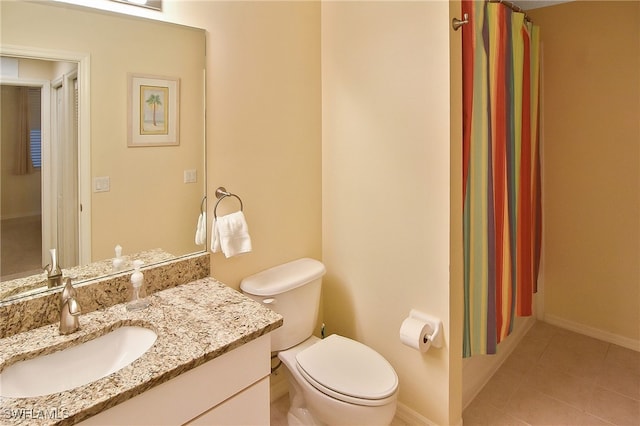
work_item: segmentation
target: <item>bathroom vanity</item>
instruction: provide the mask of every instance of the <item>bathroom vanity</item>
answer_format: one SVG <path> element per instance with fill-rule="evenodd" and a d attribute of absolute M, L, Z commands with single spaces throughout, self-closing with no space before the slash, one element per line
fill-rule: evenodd
<path fill-rule="evenodd" d="M 5 367 L 15 362 L 56 351 L 91 340 L 122 326 L 136 326 L 149 328 L 157 334 L 157 341 L 141 357 L 115 373 L 70 390 L 38 397 L 20 398 L 0 397 L 0 424 L 22 425 L 75 424 L 95 425 L 100 424 L 168 424 L 269 424 L 270 332 L 282 325 L 282 317 L 212 278 L 205 278 L 157 292 L 149 296 L 152 305 L 143 311 L 129 312 L 122 303 L 81 315 L 81 330 L 68 336 L 60 336 L 55 323 L 0 339 L 0 366 Z"/>

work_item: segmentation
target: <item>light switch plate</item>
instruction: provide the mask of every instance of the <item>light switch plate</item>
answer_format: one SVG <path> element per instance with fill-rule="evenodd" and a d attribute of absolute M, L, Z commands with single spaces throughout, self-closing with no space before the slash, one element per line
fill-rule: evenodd
<path fill-rule="evenodd" d="M 197 173 L 195 169 L 191 169 L 189 170 L 185 170 L 184 173 L 184 183 L 195 183 L 197 180 Z"/>
<path fill-rule="evenodd" d="M 101 177 L 95 177 L 94 180 L 94 192 L 106 192 L 110 191 L 110 177 L 108 176 L 105 176 Z"/>

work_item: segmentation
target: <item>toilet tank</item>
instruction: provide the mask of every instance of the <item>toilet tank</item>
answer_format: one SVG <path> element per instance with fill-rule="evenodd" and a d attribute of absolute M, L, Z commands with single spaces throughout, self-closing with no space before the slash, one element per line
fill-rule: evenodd
<path fill-rule="evenodd" d="M 263 271 L 245 278 L 241 282 L 240 287 L 243 293 L 249 297 L 277 312 L 285 318 L 282 326 L 271 333 L 271 352 L 285 350 L 302 342 L 311 336 L 317 321 L 322 277 L 325 272 L 325 267 L 321 262 L 308 258 L 301 258 Z"/>

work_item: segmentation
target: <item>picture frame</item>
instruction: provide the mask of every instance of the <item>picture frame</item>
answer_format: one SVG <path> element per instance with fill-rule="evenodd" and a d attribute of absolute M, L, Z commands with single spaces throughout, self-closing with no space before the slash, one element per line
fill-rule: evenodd
<path fill-rule="evenodd" d="M 157 146 L 179 146 L 179 126 L 180 82 L 179 78 L 137 74 L 129 73 L 128 78 L 128 147 Z"/>

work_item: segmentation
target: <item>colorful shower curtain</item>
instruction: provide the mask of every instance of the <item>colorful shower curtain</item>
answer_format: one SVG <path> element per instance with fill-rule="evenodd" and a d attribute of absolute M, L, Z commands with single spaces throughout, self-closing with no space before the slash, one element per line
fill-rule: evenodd
<path fill-rule="evenodd" d="M 539 119 L 539 29 L 526 20 L 524 14 L 513 11 L 503 4 L 468 0 L 462 0 L 462 12 L 468 14 L 469 22 L 463 29 L 463 180 L 464 292 L 464 330 L 463 355 L 495 354 L 498 343 L 512 332 L 514 316 L 531 316 L 533 294 L 536 290 L 540 250 L 541 211 L 540 206 Z"/>

